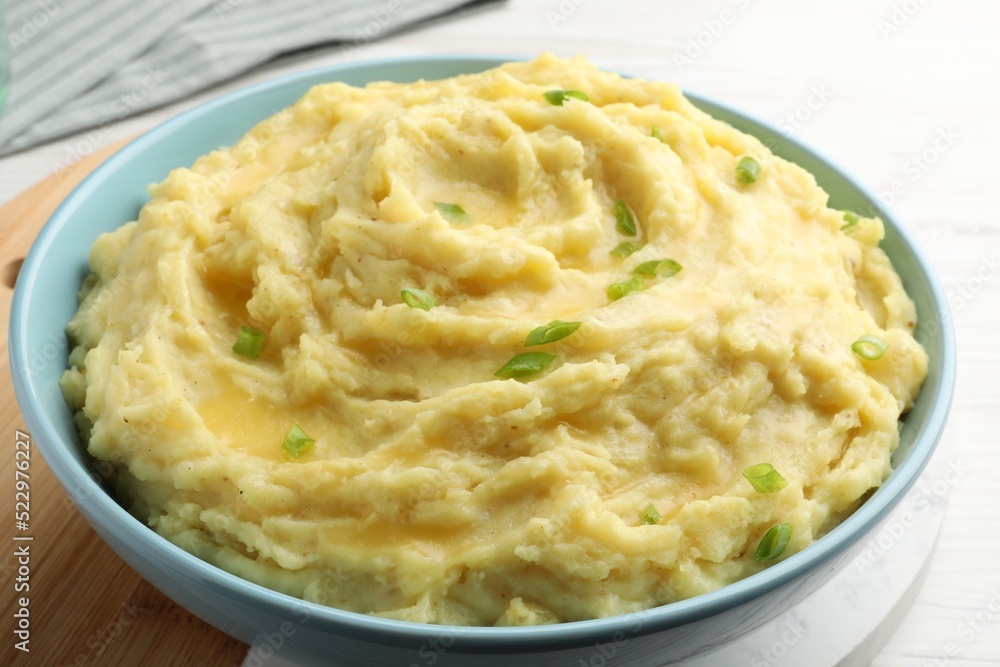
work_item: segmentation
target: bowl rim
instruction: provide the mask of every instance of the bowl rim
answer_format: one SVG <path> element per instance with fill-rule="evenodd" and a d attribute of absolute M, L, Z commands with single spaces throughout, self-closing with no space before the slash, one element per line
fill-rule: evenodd
<path fill-rule="evenodd" d="M 609 617 L 542 626 L 500 627 L 436 625 L 383 618 L 329 607 L 277 592 L 204 561 L 167 540 L 127 512 L 88 473 L 64 453 L 66 447 L 79 446 L 65 441 L 42 413 L 40 391 L 29 369 L 28 336 L 25 312 L 35 295 L 35 287 L 45 257 L 81 202 L 93 194 L 121 166 L 181 127 L 232 103 L 286 85 L 317 80 L 336 81 L 344 73 L 409 64 L 461 63 L 464 71 L 472 73 L 525 58 L 470 54 L 384 57 L 329 65 L 283 75 L 242 87 L 199 104 L 163 122 L 118 150 L 75 187 L 41 229 L 23 263 L 15 289 L 9 321 L 9 361 L 15 392 L 23 417 L 43 456 L 64 489 L 77 488 L 80 494 L 67 493 L 91 524 L 122 533 L 128 542 L 149 544 L 145 557 L 191 581 L 208 582 L 233 601 L 261 605 L 268 614 L 289 619 L 305 616 L 302 623 L 349 632 L 358 637 L 384 641 L 388 637 L 419 644 L 432 637 L 448 636 L 483 651 L 516 644 L 521 649 L 575 645 L 622 632 L 627 636 L 637 636 L 698 621 L 761 597 L 827 562 L 851 544 L 853 535 L 863 536 L 893 509 L 925 468 L 941 436 L 953 399 L 956 369 L 955 336 L 947 300 L 926 256 L 911 234 L 873 192 L 827 156 L 747 112 L 684 89 L 683 94 L 696 105 L 711 105 L 765 128 L 790 145 L 825 164 L 873 205 L 887 225 L 891 226 L 927 284 L 932 312 L 938 315 L 941 349 L 939 390 L 910 454 L 894 469 L 890 479 L 844 521 L 805 549 L 755 574 L 711 592 L 653 608 Z"/>

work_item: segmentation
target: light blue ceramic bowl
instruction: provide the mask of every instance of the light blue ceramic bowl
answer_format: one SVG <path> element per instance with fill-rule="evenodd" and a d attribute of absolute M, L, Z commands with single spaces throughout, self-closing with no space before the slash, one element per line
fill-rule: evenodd
<path fill-rule="evenodd" d="M 295 101 L 313 84 L 336 80 L 359 85 L 375 80 L 408 81 L 439 78 L 491 68 L 502 61 L 487 57 L 426 57 L 348 64 L 297 74 L 234 92 L 180 115 L 129 144 L 97 169 L 70 195 L 44 227 L 20 271 L 10 321 L 10 358 L 17 398 L 25 420 L 46 461 L 88 521 L 126 562 L 170 597 L 205 620 L 244 641 L 262 640 L 261 658 L 278 646 L 287 656 L 317 664 L 383 666 L 440 666 L 665 665 L 707 652 L 751 630 L 804 599 L 858 553 L 924 468 L 940 437 L 952 397 L 955 372 L 954 336 L 946 301 L 925 257 L 904 229 L 878 199 L 821 156 L 770 127 L 715 102 L 690 95 L 701 108 L 764 141 L 776 153 L 808 169 L 831 196 L 832 207 L 876 212 L 887 224 L 884 247 L 916 303 L 920 320 L 918 336 L 930 355 L 930 373 L 913 410 L 905 417 L 891 477 L 857 512 L 815 544 L 756 575 L 718 591 L 642 613 L 555 626 L 520 628 L 474 628 L 431 626 L 374 618 L 303 602 L 230 575 L 177 548 L 128 514 L 103 488 L 86 455 L 57 382 L 67 363 L 66 323 L 77 308 L 75 296 L 87 270 L 87 251 L 97 236 L 135 218 L 147 197 L 146 186 L 219 145 L 232 144 L 257 122 Z"/>

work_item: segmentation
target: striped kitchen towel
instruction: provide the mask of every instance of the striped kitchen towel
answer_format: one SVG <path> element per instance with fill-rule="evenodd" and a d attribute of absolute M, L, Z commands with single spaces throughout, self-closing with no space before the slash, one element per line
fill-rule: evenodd
<path fill-rule="evenodd" d="M 352 49 L 416 23 L 493 3 L 475 0 L 214 0 L 7 0 L 7 29 L 13 83 L 0 122 L 0 156 L 84 129 L 99 126 L 178 99 L 245 72 L 280 55 L 323 44 L 340 43 Z"/>

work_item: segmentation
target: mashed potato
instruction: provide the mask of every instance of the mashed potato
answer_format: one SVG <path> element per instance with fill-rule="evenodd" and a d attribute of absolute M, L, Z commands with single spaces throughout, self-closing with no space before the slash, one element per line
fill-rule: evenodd
<path fill-rule="evenodd" d="M 474 75 L 414 84 L 320 85 L 228 147 L 213 152 L 155 185 L 137 220 L 99 238 L 70 333 L 76 346 L 62 384 L 93 458 L 112 462 L 121 499 L 159 534 L 219 567 L 279 591 L 356 612 L 422 622 L 480 625 L 574 621 L 640 610 L 711 591 L 768 567 L 754 553 L 769 527 L 788 523 L 791 539 L 781 559 L 802 549 L 846 517 L 888 475 L 900 414 L 910 406 L 926 373 L 927 357 L 913 337 L 915 309 L 881 249 L 882 221 L 862 218 L 848 227 L 809 173 L 772 155 L 760 142 L 694 108 L 675 86 L 603 73 L 585 61 L 545 57 Z M 757 492 L 741 472 L 769 462 L 788 482 L 774 493 Z M 529 333 L 554 321 L 580 323 L 562 339 L 527 347 Z M 266 336 L 256 359 L 233 351 L 241 325 Z M 494 374 L 511 359 L 529 352 L 538 372 L 513 379 Z M 866 334 L 886 341 L 884 356 L 869 361 L 851 349 Z M 310 439 L 295 456 L 282 444 L 295 426 Z M 736 175 L 744 155 L 760 167 L 755 183 Z"/>

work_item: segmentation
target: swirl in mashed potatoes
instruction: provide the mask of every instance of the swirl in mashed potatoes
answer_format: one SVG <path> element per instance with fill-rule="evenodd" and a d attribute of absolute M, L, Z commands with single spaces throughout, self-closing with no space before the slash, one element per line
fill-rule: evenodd
<path fill-rule="evenodd" d="M 75 346 L 62 385 L 93 458 L 113 462 L 119 498 L 157 532 L 208 562 L 278 591 L 344 609 L 405 620 L 473 625 L 550 623 L 608 616 L 658 606 L 716 589 L 766 568 L 753 554 L 769 527 L 788 522 L 792 536 L 782 559 L 804 548 L 847 516 L 888 474 L 900 416 L 912 403 L 926 374 L 927 356 L 914 338 L 915 308 L 881 248 L 882 221 L 863 217 L 848 228 L 810 174 L 688 102 L 677 87 L 601 72 L 583 59 L 543 58 L 429 83 L 320 84 L 228 148 L 214 151 L 155 185 L 137 220 L 97 239 L 71 333 Z M 493 375 L 512 357 L 531 350 L 555 356 L 542 371 L 514 380 Z M 788 481 L 774 494 L 755 491 L 741 471 L 767 461 Z M 562 340 L 526 348 L 528 332 L 555 319 L 581 325 Z M 233 341 L 244 324 L 266 334 L 259 358 L 234 354 Z M 671 276 L 633 276 L 637 265 L 667 258 L 681 268 Z M 869 361 L 851 350 L 865 334 L 886 341 L 883 357 Z M 293 425 L 314 441 L 295 459 L 281 445 Z M 756 182 L 741 182 L 735 170 L 744 155 L 761 167 Z M 403 303 L 403 289 L 421 290 L 434 301 L 427 309 Z M 620 224 L 622 206 L 635 223 L 634 235 Z M 634 290 L 623 295 L 608 288 L 631 280 Z M 552 101 L 550 90 L 583 92 Z"/>

